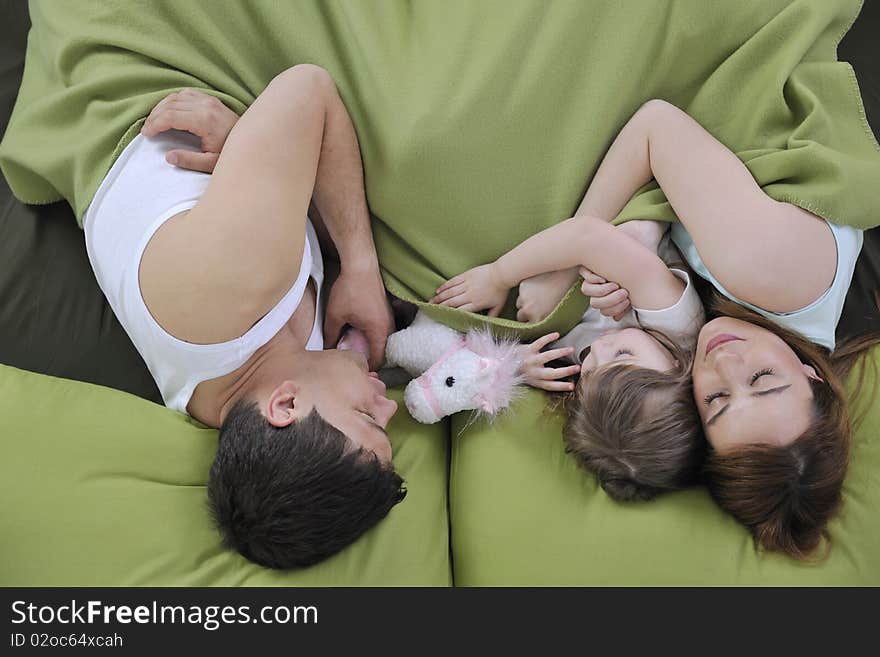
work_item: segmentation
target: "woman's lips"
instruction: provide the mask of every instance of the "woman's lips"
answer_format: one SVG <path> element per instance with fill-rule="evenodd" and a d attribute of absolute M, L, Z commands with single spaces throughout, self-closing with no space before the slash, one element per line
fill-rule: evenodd
<path fill-rule="evenodd" d="M 741 341 L 745 339 L 731 334 L 720 334 L 710 340 L 706 346 L 705 353 L 706 357 L 715 348 L 725 343 L 732 341 Z"/>

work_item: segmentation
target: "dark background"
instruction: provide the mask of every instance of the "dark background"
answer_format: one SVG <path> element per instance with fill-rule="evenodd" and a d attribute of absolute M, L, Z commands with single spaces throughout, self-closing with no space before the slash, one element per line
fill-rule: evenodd
<path fill-rule="evenodd" d="M 66 201 L 44 206 L 26 206 L 13 198 L 4 178 L 0 182 L 0 363 L 51 375 L 90 382 L 126 391 L 161 404 L 161 398 L 148 370 L 111 311 L 98 286 L 86 255 L 83 236 Z M 867 116 L 875 135 L 880 135 L 880 0 L 867 0 L 855 24 L 839 46 L 839 58 L 853 64 L 860 85 Z M 865 245 L 857 265 L 838 330 L 838 340 L 871 330 L 880 331 L 880 228 L 865 232 Z M 0 0 L 0 135 L 4 134 L 22 75 L 29 20 L 27 5 L 23 0 Z"/>

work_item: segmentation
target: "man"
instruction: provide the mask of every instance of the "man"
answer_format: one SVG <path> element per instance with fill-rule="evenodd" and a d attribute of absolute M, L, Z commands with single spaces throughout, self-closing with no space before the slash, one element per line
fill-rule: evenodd
<path fill-rule="evenodd" d="M 385 340 L 393 325 L 371 237 L 358 142 L 350 118 L 326 70 L 301 64 L 276 76 L 240 119 L 215 98 L 188 89 L 166 97 L 151 113 L 138 136 L 120 154 L 92 201 L 84 221 L 89 256 L 105 295 L 152 372 L 167 404 L 220 431 L 218 451 L 208 485 L 210 505 L 226 544 L 259 564 L 281 568 L 309 565 L 341 549 L 381 519 L 406 493 L 391 464 L 391 447 L 385 428 L 398 407 L 374 372 L 383 360 Z M 321 288 L 324 276 L 321 248 L 307 214 L 313 202 L 319 226 L 339 255 L 340 272 L 329 293 L 321 331 Z M 335 344 L 345 324 L 361 330 L 367 336 L 369 359 L 357 351 L 322 350 L 324 343 Z"/>

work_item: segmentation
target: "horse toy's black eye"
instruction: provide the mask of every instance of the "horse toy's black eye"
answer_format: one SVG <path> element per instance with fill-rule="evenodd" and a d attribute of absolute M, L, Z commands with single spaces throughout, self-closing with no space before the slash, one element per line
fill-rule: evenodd
<path fill-rule="evenodd" d="M 455 381 L 454 377 L 449 376 L 445 381 L 445 385 L 448 387 L 453 387 Z"/>

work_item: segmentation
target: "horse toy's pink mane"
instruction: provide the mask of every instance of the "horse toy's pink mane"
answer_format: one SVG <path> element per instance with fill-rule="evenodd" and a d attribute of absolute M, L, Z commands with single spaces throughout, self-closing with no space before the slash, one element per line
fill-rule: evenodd
<path fill-rule="evenodd" d="M 386 351 L 387 365 L 401 367 L 415 377 L 405 388 L 405 401 L 410 414 L 417 420 L 424 423 L 433 423 L 448 415 L 463 410 L 473 410 L 492 418 L 511 403 L 523 380 L 519 372 L 522 360 L 518 343 L 515 339 L 500 339 L 493 337 L 487 329 L 475 329 L 463 334 L 430 319 L 420 311 L 410 326 L 389 336 Z"/>

